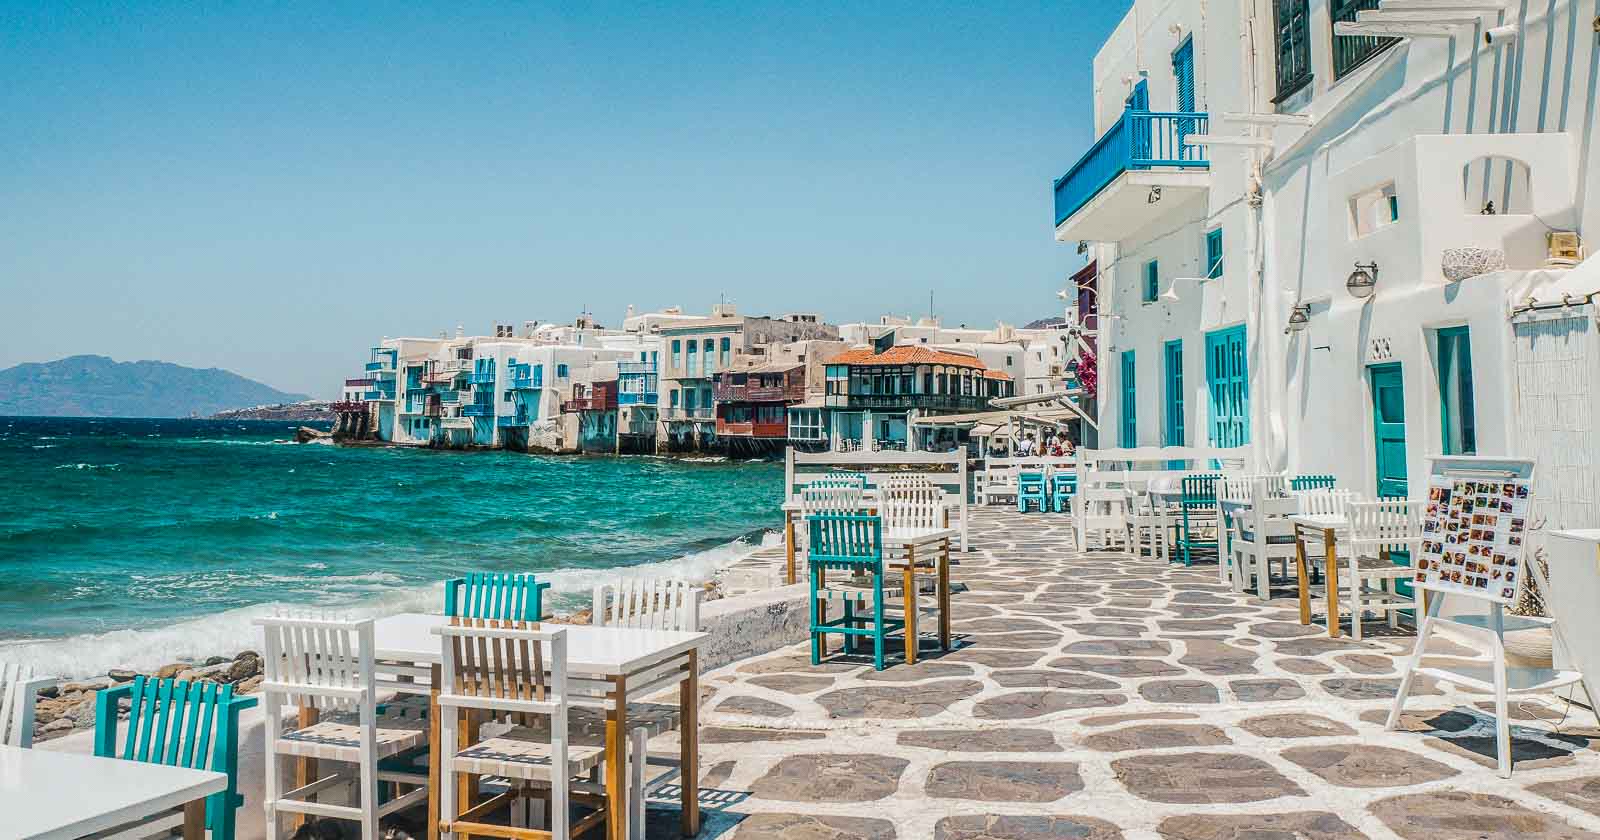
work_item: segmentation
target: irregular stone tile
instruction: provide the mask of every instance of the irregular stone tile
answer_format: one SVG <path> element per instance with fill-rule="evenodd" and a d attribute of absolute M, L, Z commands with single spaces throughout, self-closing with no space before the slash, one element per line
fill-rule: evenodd
<path fill-rule="evenodd" d="M 1315 656 L 1329 652 L 1362 649 L 1362 645 L 1341 638 L 1336 639 L 1325 636 L 1314 636 L 1304 638 L 1285 640 L 1275 642 L 1275 648 L 1279 653 L 1290 656 Z"/>
<path fill-rule="evenodd" d="M 719 788 L 728 781 L 737 765 L 737 761 L 723 761 L 712 766 L 700 777 L 700 788 Z"/>
<path fill-rule="evenodd" d="M 1059 636 L 1060 629 L 1045 622 L 1029 618 L 1014 618 L 999 617 L 959 622 L 952 627 L 960 632 L 986 634 L 1017 633 L 1032 631 L 1053 633 Z"/>
<path fill-rule="evenodd" d="M 1153 603 L 1150 599 L 1128 598 L 1113 598 L 1104 602 L 1104 606 L 1128 609 L 1148 609 L 1152 607 Z"/>
<path fill-rule="evenodd" d="M 841 689 L 818 696 L 815 701 L 837 719 L 911 719 L 935 716 L 944 711 L 951 704 L 979 693 L 983 687 L 982 683 L 970 680 L 950 680 L 919 685 L 914 690 L 898 686 L 871 686 Z"/>
<path fill-rule="evenodd" d="M 1172 676 L 1186 673 L 1186 669 L 1181 668 L 1164 661 L 1152 659 L 1099 659 L 1091 657 L 1071 656 L 1054 659 L 1047 663 L 1047 667 L 1060 669 L 1100 673 L 1116 677 L 1153 677 Z"/>
<path fill-rule="evenodd" d="M 771 729 L 704 726 L 700 729 L 699 740 L 701 744 L 720 744 L 749 743 L 766 741 L 774 742 L 823 739 L 827 736 L 824 732 L 789 729 Z"/>
<path fill-rule="evenodd" d="M 935 825 L 934 840 L 1121 840 L 1123 835 L 1117 827 L 1103 820 L 1082 816 L 1050 816 L 992 815 L 962 815 L 943 818 Z"/>
<path fill-rule="evenodd" d="M 1274 663 L 1280 668 L 1291 673 L 1303 675 L 1323 675 L 1335 672 L 1333 668 L 1320 660 L 1297 658 L 1277 659 Z"/>
<path fill-rule="evenodd" d="M 1231 675 L 1257 673 L 1254 664 L 1259 654 L 1218 641 L 1203 639 L 1192 639 L 1185 642 L 1185 654 L 1177 661 L 1181 664 L 1210 675 Z"/>
<path fill-rule="evenodd" d="M 1249 632 L 1254 635 L 1270 639 L 1287 639 L 1325 635 L 1326 629 L 1313 625 L 1302 625 L 1295 621 L 1291 622 L 1277 621 L 1257 622 L 1249 627 Z"/>
<path fill-rule="evenodd" d="M 893 822 L 874 818 L 786 813 L 760 813 L 749 815 L 738 824 L 732 836 L 733 840 L 894 840 L 897 836 Z"/>
<path fill-rule="evenodd" d="M 1251 718 L 1240 722 L 1239 726 L 1246 731 L 1261 737 L 1276 738 L 1290 738 L 1352 736 L 1356 734 L 1356 730 L 1340 722 L 1315 715 L 1303 713 L 1284 713 Z"/>
<path fill-rule="evenodd" d="M 1165 584 L 1157 581 L 1142 579 L 1131 579 L 1108 582 L 1106 588 L 1122 591 L 1137 590 L 1158 590 L 1167 588 Z"/>
<path fill-rule="evenodd" d="M 760 687 L 791 694 L 808 694 L 831 686 L 834 682 L 833 678 L 790 674 L 775 674 L 751 677 L 746 682 Z"/>
<path fill-rule="evenodd" d="M 1196 680 L 1167 680 L 1142 683 L 1137 691 L 1149 702 L 1181 704 L 1215 704 L 1220 702 L 1220 695 L 1216 686 L 1208 682 Z"/>
<path fill-rule="evenodd" d="M 809 654 L 804 653 L 769 657 L 745 663 L 737 667 L 736 672 L 746 674 L 768 674 L 786 672 L 795 672 L 811 674 L 824 673 L 832 674 L 847 673 L 861 668 L 861 664 L 825 660 L 817 665 L 811 664 Z"/>
<path fill-rule="evenodd" d="M 1235 639 L 1233 644 L 1254 647 L 1261 644 L 1261 640 L 1249 637 Z"/>
<path fill-rule="evenodd" d="M 1399 669 L 1400 664 L 1390 657 L 1374 654 L 1353 653 L 1340 655 L 1333 657 L 1334 661 L 1355 673 L 1367 675 L 1377 675 L 1393 673 Z"/>
<path fill-rule="evenodd" d="M 1283 796 L 1303 796 L 1306 792 L 1262 760 L 1242 754 L 1197 752 L 1174 754 L 1162 753 L 1130 756 L 1112 761 L 1111 766 L 1116 779 L 1135 795 L 1156 802 L 1188 804 L 1218 804 L 1263 801 Z"/>
<path fill-rule="evenodd" d="M 1600 775 L 1587 774 L 1570 779 L 1546 782 L 1530 785 L 1527 790 L 1600 817 Z"/>
<path fill-rule="evenodd" d="M 1051 688 L 1077 690 L 1111 690 L 1119 688 L 1119 683 L 1087 674 L 1048 670 L 995 670 L 989 676 L 1003 688 Z"/>
<path fill-rule="evenodd" d="M 1157 616 L 1157 612 L 1149 610 L 1130 609 L 1111 607 L 1096 607 L 1089 610 L 1091 614 L 1102 618 L 1139 619 Z"/>
<path fill-rule="evenodd" d="M 1052 732 L 1041 729 L 1016 728 L 1012 729 L 944 730 L 917 729 L 900 732 L 897 737 L 897 743 L 902 746 L 917 747 L 954 752 L 1023 752 L 1034 753 L 1063 751 Z"/>
<path fill-rule="evenodd" d="M 988 666 L 992 668 L 1023 668 L 1033 665 L 1044 655 L 1044 651 L 1011 650 L 976 647 L 964 647 L 944 656 L 941 661 L 969 662 Z"/>
<path fill-rule="evenodd" d="M 971 637 L 969 641 L 980 647 L 1007 649 L 1022 649 L 1026 650 L 1054 648 L 1061 643 L 1063 635 L 1060 630 L 1050 632 L 1027 632 L 992 635 L 988 634 Z"/>
<path fill-rule="evenodd" d="M 1338 697 L 1351 700 L 1364 700 L 1393 699 L 1398 690 L 1400 678 L 1380 678 L 1336 677 L 1323 680 L 1321 684 L 1324 689 Z M 1442 693 L 1432 681 L 1422 676 L 1417 676 L 1413 681 L 1409 696 L 1434 695 Z"/>
<path fill-rule="evenodd" d="M 1160 631 L 1176 633 L 1214 632 L 1230 632 L 1234 626 L 1246 620 L 1242 617 L 1222 617 L 1207 619 L 1183 619 L 1163 620 L 1156 622 Z"/>
<path fill-rule="evenodd" d="M 1235 604 L 1212 605 L 1194 604 L 1175 604 L 1166 608 L 1167 612 L 1181 619 L 1206 619 L 1229 615 L 1253 616 L 1256 611 L 1251 607 Z"/>
<path fill-rule="evenodd" d="M 1097 595 L 1058 593 L 1043 593 L 1035 596 L 1035 605 L 1048 605 L 1052 607 L 1065 606 L 1092 606 L 1104 603 L 1104 599 Z"/>
<path fill-rule="evenodd" d="M 1173 604 L 1187 604 L 1217 606 L 1232 606 L 1233 602 L 1210 593 L 1200 592 L 1179 592 L 1172 599 Z"/>
<path fill-rule="evenodd" d="M 951 604 L 950 612 L 953 621 L 959 621 L 991 617 L 1002 614 L 1000 610 L 994 607 L 985 605 L 959 601 Z"/>
<path fill-rule="evenodd" d="M 1075 763 L 1063 762 L 1003 761 L 955 761 L 936 765 L 929 771 L 924 788 L 928 796 L 994 802 L 1050 802 L 1081 790 L 1084 786 Z"/>
<path fill-rule="evenodd" d="M 1397 730 L 1416 733 L 1447 732 L 1462 732 L 1476 725 L 1477 719 L 1470 714 L 1453 710 L 1435 710 L 1429 711 L 1420 710 L 1402 712 Z M 1362 721 L 1379 725 L 1386 725 L 1389 710 L 1385 708 L 1365 711 L 1359 715 Z"/>
<path fill-rule="evenodd" d="M 794 715 L 794 710 L 781 704 L 757 697 L 737 695 L 725 699 L 715 708 L 716 712 L 770 718 L 780 718 Z"/>
<path fill-rule="evenodd" d="M 1283 757 L 1336 786 L 1352 788 L 1398 787 L 1432 782 L 1458 775 L 1458 771 L 1449 766 L 1409 751 L 1363 743 L 1349 743 L 1289 748 L 1281 753 Z"/>
<path fill-rule="evenodd" d="M 898 789 L 900 777 L 909 762 L 902 758 L 865 754 L 807 754 L 788 757 L 781 760 L 751 786 L 751 792 L 756 798 L 794 802 L 861 802 L 877 800 L 891 795 Z"/>
<path fill-rule="evenodd" d="M 980 719 L 1015 720 L 1037 717 L 1067 710 L 1116 707 L 1127 702 L 1127 698 L 1121 694 L 1099 693 L 1083 693 L 1045 690 L 1034 691 L 1010 692 L 981 700 L 973 707 L 973 717 Z"/>
<path fill-rule="evenodd" d="M 1104 752 L 1117 752 L 1140 749 L 1161 749 L 1183 747 L 1202 747 L 1232 744 L 1231 739 L 1220 729 L 1213 726 L 1200 724 L 1150 724 L 1130 727 L 1091 735 L 1083 739 L 1082 744 L 1089 749 Z"/>
<path fill-rule="evenodd" d="M 908 682 L 933 678 L 944 678 L 968 676 L 975 672 L 969 665 L 932 659 L 920 659 L 913 665 L 898 664 L 882 671 L 869 670 L 858 677 L 864 681 L 883 682 Z"/>
<path fill-rule="evenodd" d="M 1128 623 L 1106 622 L 1074 622 L 1070 628 L 1085 636 L 1096 637 L 1106 639 L 1136 639 L 1146 634 L 1148 629 L 1143 625 Z"/>
<path fill-rule="evenodd" d="M 1265 678 L 1233 680 L 1229 682 L 1229 687 L 1241 702 L 1269 702 L 1295 700 L 1305 696 L 1305 690 L 1297 683 L 1288 679 Z"/>
<path fill-rule="evenodd" d="M 1406 840 L 1573 840 L 1594 837 L 1591 833 L 1576 829 L 1553 815 L 1536 812 L 1500 796 L 1451 790 L 1395 796 L 1372 803 L 1370 809 L 1387 827 Z"/>
<path fill-rule="evenodd" d="M 1511 740 L 1511 758 L 1516 771 L 1528 771 L 1543 768 L 1570 766 L 1576 762 L 1575 753 L 1589 746 L 1587 739 L 1566 737 L 1553 733 L 1545 736 L 1556 744 L 1537 739 L 1517 737 L 1514 731 Z M 1422 740 L 1426 746 L 1466 758 L 1488 768 L 1498 768 L 1498 742 L 1494 735 L 1479 736 L 1429 737 Z"/>
<path fill-rule="evenodd" d="M 1319 811 L 1250 815 L 1198 814 L 1169 817 L 1157 826 L 1157 832 L 1168 840 L 1268 840 L 1274 838 L 1301 840 L 1366 840 L 1367 836 L 1331 812 Z"/>
<path fill-rule="evenodd" d="M 1133 657 L 1158 657 L 1170 655 L 1172 651 L 1171 643 L 1164 641 L 1141 639 L 1092 639 L 1070 643 L 1065 649 L 1065 653 L 1106 656 Z"/>
<path fill-rule="evenodd" d="M 1084 726 L 1093 727 L 1117 725 L 1134 721 L 1169 720 L 1191 720 L 1198 719 L 1199 715 L 1182 712 L 1145 712 L 1116 715 L 1102 715 L 1085 718 L 1079 722 Z"/>

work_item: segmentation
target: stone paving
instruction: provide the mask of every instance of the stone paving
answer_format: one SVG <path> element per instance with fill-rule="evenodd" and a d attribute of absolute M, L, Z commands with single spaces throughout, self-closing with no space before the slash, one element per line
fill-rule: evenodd
<path fill-rule="evenodd" d="M 814 668 L 803 644 L 725 667 L 704 676 L 702 780 L 707 837 L 801 840 L 977 840 L 1163 838 L 1174 840 L 1546 838 L 1600 837 L 1600 731 L 1589 712 L 1575 707 L 1557 732 L 1539 717 L 1560 719 L 1566 704 L 1552 697 L 1514 710 L 1516 773 L 1504 781 L 1494 771 L 1493 719 L 1481 708 L 1486 698 L 1425 680 L 1413 694 L 1400 731 L 1385 732 L 1382 724 L 1413 636 L 1371 624 L 1366 642 L 1328 638 L 1322 625 L 1301 626 L 1293 595 L 1264 602 L 1219 585 L 1214 563 L 1185 568 L 1114 552 L 1075 553 L 1065 517 L 988 509 L 974 512 L 971 552 L 958 557 L 953 611 L 960 647 L 941 656 L 929 641 L 918 664 L 875 672 L 862 660 L 834 659 Z M 652 811 L 652 833 L 673 825 Z M 1445 655 L 1465 652 L 1443 641 Z"/>

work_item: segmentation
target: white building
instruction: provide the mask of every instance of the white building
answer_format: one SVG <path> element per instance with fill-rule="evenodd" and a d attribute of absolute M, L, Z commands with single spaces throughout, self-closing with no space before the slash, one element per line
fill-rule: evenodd
<path fill-rule="evenodd" d="M 1055 184 L 1057 240 L 1088 243 L 1099 268 L 1099 401 L 1102 445 L 1249 445 L 1259 467 L 1329 474 L 1366 493 L 1420 495 L 1427 455 L 1445 453 L 1532 455 L 1553 466 L 1563 430 L 1579 420 L 1564 410 L 1546 410 L 1555 396 L 1593 393 L 1593 313 L 1586 305 L 1558 325 L 1526 325 L 1514 306 L 1595 292 L 1600 269 L 1552 257 L 1549 233 L 1600 231 L 1591 140 L 1595 129 L 1593 8 L 1573 0 L 1404 3 L 1404 12 L 1370 0 L 1260 0 L 1209 4 L 1138 0 L 1094 58 L 1095 143 Z M 1583 356 L 1590 368 L 1551 377 L 1563 354 Z M 1593 444 L 1558 461 L 1593 461 Z"/>
<path fill-rule="evenodd" d="M 917 320 L 884 314 L 877 323 L 852 323 L 839 326 L 841 340 L 856 346 L 868 346 L 892 332 L 897 345 L 915 345 L 976 355 L 988 369 L 1004 372 L 1015 382 L 1017 394 L 1042 393 L 1061 390 L 1068 376 L 1067 338 L 1063 330 L 1017 328 L 1002 323 L 991 329 L 944 326 L 938 317 L 925 317 Z"/>

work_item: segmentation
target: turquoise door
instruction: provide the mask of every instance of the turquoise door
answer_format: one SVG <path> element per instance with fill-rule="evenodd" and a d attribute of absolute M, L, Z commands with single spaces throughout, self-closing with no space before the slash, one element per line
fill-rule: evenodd
<path fill-rule="evenodd" d="M 1206 334 L 1206 371 L 1210 413 L 1209 443 L 1219 448 L 1239 447 L 1249 443 L 1249 401 L 1248 370 L 1245 326 L 1241 325 Z"/>
<path fill-rule="evenodd" d="M 1122 394 L 1121 407 L 1120 445 L 1124 448 L 1133 448 L 1137 446 L 1136 398 L 1135 353 L 1130 350 L 1121 353 L 1121 371 L 1120 382 Z"/>
<path fill-rule="evenodd" d="M 1377 486 L 1377 494 L 1381 497 L 1404 497 L 1408 495 L 1403 378 L 1401 366 L 1397 363 L 1369 367 L 1372 394 Z"/>

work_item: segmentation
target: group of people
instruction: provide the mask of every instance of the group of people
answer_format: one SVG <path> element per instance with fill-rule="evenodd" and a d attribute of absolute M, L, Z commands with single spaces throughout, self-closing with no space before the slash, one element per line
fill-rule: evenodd
<path fill-rule="evenodd" d="M 1073 454 L 1074 445 L 1065 434 L 1047 430 L 1037 438 L 1031 433 L 1025 433 L 1016 441 L 1013 456 L 1018 457 L 1045 456 L 1059 457 Z M 1005 457 L 1007 453 L 1003 444 L 997 439 L 992 448 L 991 457 Z"/>

